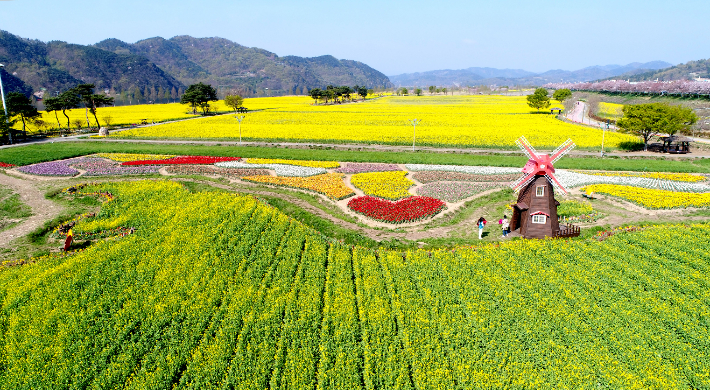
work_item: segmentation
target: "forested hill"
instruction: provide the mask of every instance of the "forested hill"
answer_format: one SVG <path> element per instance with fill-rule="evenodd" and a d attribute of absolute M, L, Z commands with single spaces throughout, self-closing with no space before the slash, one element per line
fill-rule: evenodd
<path fill-rule="evenodd" d="M 7 92 L 16 90 L 26 94 L 43 89 L 49 93 L 66 90 L 82 83 L 94 83 L 99 90 L 109 90 L 111 94 L 149 97 L 155 95 L 160 98 L 178 93 L 191 83 L 204 82 L 224 90 L 235 90 L 247 96 L 264 95 L 300 94 L 314 88 L 323 88 L 329 84 L 374 87 L 387 87 L 392 84 L 384 74 L 358 61 L 339 60 L 331 56 L 308 58 L 289 56 L 282 57 L 262 49 L 246 47 L 222 38 L 195 38 L 188 36 L 178 36 L 167 40 L 159 37 L 144 40 L 131 44 L 112 38 L 89 46 L 56 41 L 46 42 L 22 38 L 0 29 L 0 63 L 5 64 Z"/>
<path fill-rule="evenodd" d="M 707 59 L 687 62 L 687 63 L 665 68 L 659 70 L 646 72 L 628 77 L 629 81 L 649 81 L 657 79 L 661 81 L 684 80 L 682 79 L 692 80 L 698 78 L 710 79 L 710 59 Z"/>
<path fill-rule="evenodd" d="M 308 89 L 324 87 L 329 84 L 338 85 L 364 85 L 370 87 L 381 87 L 390 86 L 390 81 L 384 74 L 360 62 L 347 60 L 339 60 L 331 56 L 308 58 L 293 56 L 281 57 L 264 49 L 246 47 L 223 38 L 195 38 L 188 36 L 177 36 L 170 39 L 158 37 L 144 40 L 131 44 L 114 39 L 110 39 L 97 43 L 96 47 L 118 54 L 131 54 L 143 56 L 151 61 L 186 85 L 201 81 L 233 89 L 242 90 L 245 95 L 263 93 L 267 87 L 273 94 L 282 94 L 305 93 Z"/>
<path fill-rule="evenodd" d="M 24 39 L 4 31 L 0 31 L 0 63 L 5 64 L 7 72 L 15 76 L 36 91 L 44 88 L 50 93 L 67 90 L 81 83 L 94 83 L 100 89 L 112 90 L 117 93 L 138 88 L 142 91 L 147 87 L 161 88 L 165 90 L 185 87 L 179 81 L 142 56 L 128 53 L 118 54 L 90 46 L 79 45 L 56 41 L 45 43 L 40 41 Z"/>

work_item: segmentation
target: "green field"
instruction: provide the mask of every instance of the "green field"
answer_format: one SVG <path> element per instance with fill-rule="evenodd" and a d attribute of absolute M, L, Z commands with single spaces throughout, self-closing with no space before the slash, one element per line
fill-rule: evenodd
<path fill-rule="evenodd" d="M 25 165 L 74 157 L 97 153 L 140 153 L 186 155 L 227 156 L 295 159 L 306 160 L 368 162 L 435 164 L 522 167 L 528 159 L 521 155 L 445 153 L 418 151 L 410 152 L 316 149 L 295 149 L 272 147 L 242 147 L 230 145 L 216 146 L 193 144 L 162 144 L 123 142 L 78 141 L 76 142 L 65 142 L 47 143 L 0 149 L 0 162 L 18 165 Z M 668 172 L 710 172 L 710 159 L 703 158 L 676 160 L 663 158 L 567 157 L 555 164 L 556 168 L 594 170 Z"/>
<path fill-rule="evenodd" d="M 251 197 L 218 192 L 190 192 L 177 183 L 162 181 L 137 181 L 89 186 L 80 191 L 111 193 L 117 198 L 104 204 L 98 216 L 79 223 L 74 230 L 77 235 L 123 227 L 135 227 L 135 234 L 101 241 L 74 255 L 41 259 L 34 263 L 0 270 L 0 389 L 73 388 L 348 388 L 454 389 L 459 388 L 706 388 L 710 386 L 710 322 L 708 256 L 705 247 L 710 235 L 708 224 L 650 227 L 634 233 L 619 233 L 605 240 L 518 240 L 507 243 L 452 250 L 399 252 L 352 247 L 328 238 Z"/>

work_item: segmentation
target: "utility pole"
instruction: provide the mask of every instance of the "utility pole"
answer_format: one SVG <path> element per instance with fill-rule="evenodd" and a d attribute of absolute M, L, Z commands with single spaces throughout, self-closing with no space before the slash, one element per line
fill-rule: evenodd
<path fill-rule="evenodd" d="M 242 146 L 241 128 L 241 124 L 242 120 L 246 117 L 243 115 L 239 115 L 234 117 L 238 120 L 239 126 L 239 145 Z"/>
<path fill-rule="evenodd" d="M 413 136 L 413 141 L 412 150 L 414 153 L 415 149 L 416 131 L 416 125 L 420 123 L 422 121 L 419 119 L 415 119 L 417 118 L 410 120 L 410 122 L 413 126 L 413 131 L 414 129 Z"/>
<path fill-rule="evenodd" d="M 0 64 L 0 97 L 1 95 L 3 105 L 6 122 L 8 125 L 8 135 L 10 144 L 13 144 L 12 139 L 12 129 L 9 128 L 9 120 L 6 103 L 5 100 L 4 92 L 2 84 L 1 74 L 4 67 L 4 64 Z"/>

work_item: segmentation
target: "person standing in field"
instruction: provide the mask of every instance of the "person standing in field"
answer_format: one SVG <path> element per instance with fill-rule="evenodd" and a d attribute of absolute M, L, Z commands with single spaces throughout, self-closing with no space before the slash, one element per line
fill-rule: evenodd
<path fill-rule="evenodd" d="M 503 237 L 507 237 L 507 236 L 509 232 L 509 220 L 508 220 L 506 215 L 504 215 L 502 221 L 501 219 L 502 229 L 502 233 Z"/>
<path fill-rule="evenodd" d="M 477 221 L 479 232 L 479 240 L 482 239 L 482 235 L 485 224 L 487 222 L 482 216 L 480 219 L 479 217 L 478 223 Z"/>

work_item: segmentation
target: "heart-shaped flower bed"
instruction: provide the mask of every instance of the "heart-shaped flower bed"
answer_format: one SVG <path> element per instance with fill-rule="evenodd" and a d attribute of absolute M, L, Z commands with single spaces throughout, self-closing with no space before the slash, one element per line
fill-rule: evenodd
<path fill-rule="evenodd" d="M 370 196 L 361 196 L 352 199 L 348 203 L 348 207 L 354 211 L 376 220 L 395 224 L 412 222 L 434 216 L 446 207 L 443 201 L 433 198 L 427 197 L 413 196 L 394 202 Z"/>

